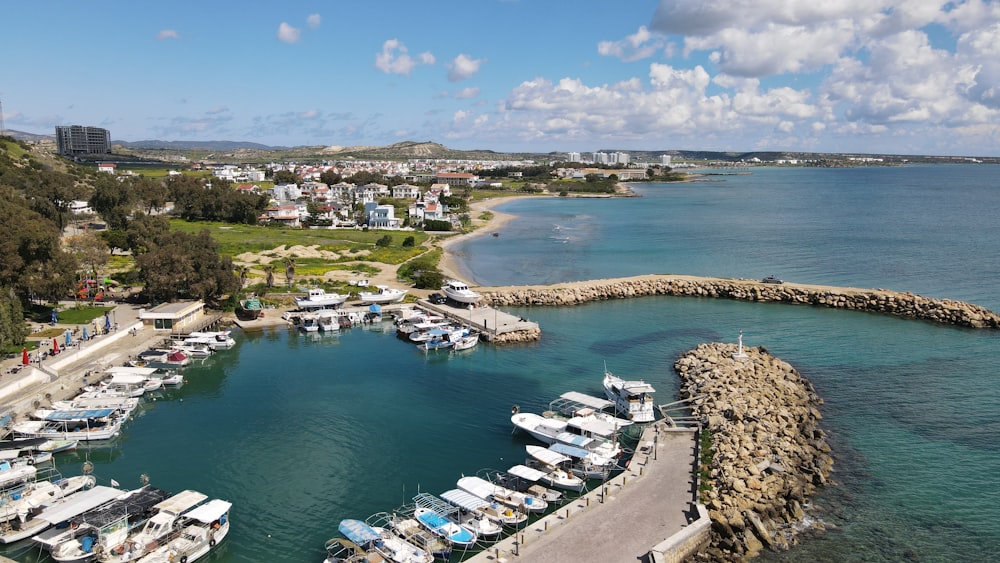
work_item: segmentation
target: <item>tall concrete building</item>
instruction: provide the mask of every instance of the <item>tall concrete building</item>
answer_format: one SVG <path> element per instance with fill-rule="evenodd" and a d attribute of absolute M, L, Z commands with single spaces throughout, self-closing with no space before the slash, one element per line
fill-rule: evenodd
<path fill-rule="evenodd" d="M 85 126 L 74 125 L 72 126 L 55 126 L 55 132 L 58 153 L 63 155 L 98 154 L 111 154 L 110 134 L 107 129 Z"/>

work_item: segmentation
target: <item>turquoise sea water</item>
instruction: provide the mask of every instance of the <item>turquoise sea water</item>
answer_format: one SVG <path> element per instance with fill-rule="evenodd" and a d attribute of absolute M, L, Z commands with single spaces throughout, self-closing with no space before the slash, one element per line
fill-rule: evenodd
<path fill-rule="evenodd" d="M 386 332 L 354 329 L 332 337 L 313 337 L 282 330 L 238 335 L 239 345 L 188 371 L 189 384 L 148 404 L 113 446 L 86 449 L 58 459 L 67 474 L 76 474 L 85 458 L 93 461 L 99 478 L 137 487 L 141 473 L 168 491 L 194 488 L 234 502 L 231 535 L 211 560 L 317 562 L 341 518 L 360 518 L 398 506 L 419 491 L 441 493 L 461 477 L 486 467 L 505 468 L 522 461 L 525 438 L 511 434 L 510 407 L 538 410 L 567 389 L 599 394 L 603 363 L 619 374 L 652 382 L 662 403 L 670 401 L 679 386 L 671 365 L 678 355 L 704 341 L 734 341 L 740 329 L 748 346 L 763 345 L 811 379 L 826 402 L 822 410 L 836 458 L 836 482 L 815 500 L 812 515 L 837 527 L 785 553 L 767 555 L 765 561 L 978 561 L 995 559 L 1000 549 L 1000 439 L 1000 391 L 997 386 L 999 334 L 865 314 L 795 306 L 687 298 L 654 297 L 565 308 L 533 308 L 512 311 L 541 324 L 543 340 L 523 347 L 483 347 L 454 355 L 421 352 Z M 953 166 L 831 170 L 761 169 L 748 176 L 717 176 L 707 183 L 637 186 L 643 198 L 612 200 L 537 200 L 512 202 L 501 209 L 522 216 L 503 228 L 501 236 L 476 239 L 460 246 L 471 274 L 482 284 L 548 282 L 666 272 L 755 278 L 771 274 L 793 281 L 908 290 L 927 295 L 960 298 L 1000 311 L 997 283 L 1000 232 L 990 217 L 1000 202 L 994 167 Z M 37 561 L 37 553 L 17 545 L 2 552 L 23 561 Z"/>

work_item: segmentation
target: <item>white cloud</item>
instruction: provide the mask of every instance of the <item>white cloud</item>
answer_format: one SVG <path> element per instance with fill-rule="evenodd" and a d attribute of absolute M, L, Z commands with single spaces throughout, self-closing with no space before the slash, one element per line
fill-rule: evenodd
<path fill-rule="evenodd" d="M 652 34 L 645 26 L 641 26 L 636 33 L 618 41 L 601 41 L 598 45 L 598 53 L 605 56 L 614 56 L 626 62 L 634 61 L 650 57 L 665 47 L 665 42 L 662 36 Z"/>
<path fill-rule="evenodd" d="M 287 43 L 295 43 L 299 41 L 301 37 L 301 30 L 292 26 L 286 22 L 282 22 L 279 26 L 277 34 L 277 38 L 281 41 Z"/>
<path fill-rule="evenodd" d="M 480 93 L 480 88 L 476 87 L 468 87 L 454 93 L 453 97 L 456 99 L 470 99 L 475 97 Z"/>
<path fill-rule="evenodd" d="M 322 19 L 320 14 L 312 14 L 307 17 L 306 21 L 308 26 L 313 29 L 320 27 Z"/>
<path fill-rule="evenodd" d="M 158 40 L 175 39 L 179 39 L 179 35 L 178 32 L 172 29 L 164 29 L 157 33 L 156 38 Z"/>
<path fill-rule="evenodd" d="M 478 72 L 481 65 L 484 61 L 483 59 L 474 59 L 467 55 L 463 54 L 459 54 L 448 66 L 449 70 L 448 76 L 448 80 L 454 82 L 464 80 L 470 78 Z"/>
<path fill-rule="evenodd" d="M 387 74 L 398 74 L 408 76 L 417 65 L 434 65 L 435 59 L 431 53 L 425 52 L 418 55 L 418 59 L 414 59 L 408 54 L 408 50 L 404 44 L 397 39 L 389 39 L 384 42 L 381 53 L 376 54 L 375 63 L 376 68 Z"/>

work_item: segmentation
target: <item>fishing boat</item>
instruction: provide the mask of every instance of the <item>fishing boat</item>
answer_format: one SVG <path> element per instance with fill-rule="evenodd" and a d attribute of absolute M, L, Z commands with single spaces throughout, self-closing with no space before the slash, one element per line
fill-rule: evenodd
<path fill-rule="evenodd" d="M 315 314 L 309 314 L 298 317 L 298 328 L 304 332 L 319 332 L 319 317 Z"/>
<path fill-rule="evenodd" d="M 517 527 L 528 519 L 527 513 L 510 507 L 504 506 L 490 499 L 485 498 L 461 489 L 452 489 L 440 494 L 442 499 L 466 511 L 505 526 Z"/>
<path fill-rule="evenodd" d="M 453 279 L 447 281 L 445 285 L 441 288 L 442 292 L 450 299 L 461 304 L 475 304 L 483 297 L 478 293 L 470 289 L 466 283 Z"/>
<path fill-rule="evenodd" d="M 232 505 L 230 502 L 219 499 L 214 499 L 184 513 L 179 526 L 179 531 L 176 536 L 168 540 L 137 560 L 143 563 L 173 563 L 182 561 L 191 563 L 211 552 L 226 536 L 230 528 L 229 511 Z"/>
<path fill-rule="evenodd" d="M 391 529 L 393 533 L 400 536 L 407 541 L 430 554 L 436 559 L 449 560 L 453 551 L 453 546 L 443 538 L 429 531 L 418 522 L 413 516 L 414 506 L 409 505 L 396 509 L 393 514 L 385 513 L 380 513 L 368 518 L 367 523 L 375 528 Z"/>
<path fill-rule="evenodd" d="M 502 486 L 515 490 L 528 493 L 541 498 L 551 504 L 558 504 L 564 501 L 562 492 L 547 488 L 543 484 L 549 484 L 546 473 L 538 469 L 521 464 L 517 464 L 504 471 L 492 471 L 489 479 Z"/>
<path fill-rule="evenodd" d="M 345 519 L 340 522 L 338 529 L 343 536 L 369 553 L 375 553 L 379 556 L 394 563 L 433 563 L 433 555 L 385 529 L 380 527 L 373 527 L 362 521 L 351 519 Z"/>
<path fill-rule="evenodd" d="M 548 449 L 555 452 L 571 458 L 572 462 L 566 468 L 573 474 L 583 479 L 607 479 L 613 470 L 620 468 L 617 464 L 615 459 L 581 448 L 562 443 L 551 444 Z"/>
<path fill-rule="evenodd" d="M 297 308 L 304 310 L 310 310 L 330 308 L 338 308 L 344 304 L 348 297 L 347 295 L 341 295 L 337 293 L 327 293 L 323 288 L 313 288 L 308 290 L 306 297 L 294 297 Z"/>
<path fill-rule="evenodd" d="M 33 437 L 60 440 L 75 440 L 86 441 L 107 440 L 117 436 L 125 420 L 116 409 L 110 409 L 62 410 L 56 410 L 46 414 L 43 420 L 30 420 L 16 423 L 12 426 L 12 430 L 16 436 L 28 438 Z"/>
<path fill-rule="evenodd" d="M 561 489 L 582 492 L 586 486 L 585 480 L 571 472 L 569 468 L 572 464 L 572 458 L 543 447 L 532 445 L 527 445 L 526 450 L 530 457 L 526 462 L 529 467 L 540 471 L 545 475 L 540 479 L 551 486 Z"/>
<path fill-rule="evenodd" d="M 249 294 L 245 298 L 240 300 L 236 309 L 235 313 L 240 320 L 255 320 L 261 317 L 264 312 L 263 302 L 253 294 Z"/>
<path fill-rule="evenodd" d="M 96 479 L 91 474 L 50 480 L 39 480 L 26 483 L 22 486 L 9 489 L 4 493 L 0 505 L 0 522 L 6 522 L 15 518 L 26 518 L 31 510 L 37 510 L 54 503 L 65 497 L 83 489 L 88 489 L 96 485 Z"/>
<path fill-rule="evenodd" d="M 319 331 L 327 333 L 340 331 L 340 327 L 339 316 L 336 311 L 330 310 L 320 310 L 316 315 L 317 319 L 317 323 Z"/>
<path fill-rule="evenodd" d="M 652 386 L 640 380 L 625 380 L 615 375 L 606 368 L 603 383 L 608 399 L 615 402 L 617 413 L 632 421 L 639 423 L 651 422 L 655 420 L 655 408 L 652 396 L 655 390 Z"/>
<path fill-rule="evenodd" d="M 452 348 L 455 351 L 467 350 L 475 347 L 478 343 L 480 338 L 480 333 L 478 332 L 472 331 L 460 337 L 454 341 Z"/>
<path fill-rule="evenodd" d="M 151 507 L 151 515 L 137 530 L 133 526 L 131 533 L 124 535 L 98 537 L 97 545 L 102 546 L 100 559 L 102 563 L 134 560 L 152 551 L 177 531 L 177 526 L 187 512 L 206 500 L 207 495 L 193 490 L 186 490 L 160 501 Z M 55 550 L 52 557 L 55 558 Z"/>
<path fill-rule="evenodd" d="M 429 531 L 443 538 L 456 547 L 469 548 L 475 545 L 477 538 L 475 533 L 454 521 L 432 509 L 418 506 L 415 510 L 414 515 L 416 520 Z"/>
<path fill-rule="evenodd" d="M 147 485 L 140 488 L 123 493 L 111 501 L 71 519 L 68 528 L 58 527 L 52 528 L 35 537 L 33 541 L 50 554 L 51 558 L 62 563 L 89 561 L 95 559 L 99 550 L 102 561 L 117 561 L 135 559 L 135 547 L 125 544 L 128 534 L 141 526 L 151 517 L 154 505 L 169 497 L 170 493 L 161 489 Z M 125 553 L 129 553 L 129 559 L 121 558 Z"/>
<path fill-rule="evenodd" d="M 112 487 L 96 486 L 86 490 L 82 490 L 63 496 L 44 506 L 31 509 L 25 514 L 21 514 L 0 526 L 0 543 L 8 544 L 32 537 L 44 531 L 52 526 L 62 525 L 68 528 L 68 522 L 73 518 L 108 502 L 120 495 L 123 491 Z"/>
<path fill-rule="evenodd" d="M 184 338 L 184 342 L 192 342 L 207 345 L 211 350 L 228 349 L 233 348 L 236 344 L 235 339 L 233 339 L 229 330 L 222 331 L 198 331 L 190 333 Z"/>
<path fill-rule="evenodd" d="M 533 495 L 511 490 L 495 484 L 480 477 L 470 476 L 459 479 L 457 483 L 459 488 L 486 500 L 491 500 L 520 511 L 538 513 L 544 512 L 548 507 L 548 503 L 542 499 Z"/>
<path fill-rule="evenodd" d="M 389 287 L 384 285 L 375 285 L 375 291 L 362 291 L 357 294 L 363 304 L 389 304 L 401 302 L 409 291 Z"/>
<path fill-rule="evenodd" d="M 567 424 L 566 420 L 547 418 L 535 413 L 520 412 L 517 408 L 511 417 L 511 421 L 515 428 L 522 430 L 541 442 L 548 444 L 556 443 L 558 435 L 565 432 Z"/>
<path fill-rule="evenodd" d="M 472 531 L 480 538 L 489 539 L 498 537 L 503 531 L 503 523 L 480 510 L 483 506 L 490 504 L 486 501 L 457 489 L 451 492 L 460 496 L 445 500 L 444 495 L 440 498 L 456 509 L 449 514 L 456 522 Z"/>

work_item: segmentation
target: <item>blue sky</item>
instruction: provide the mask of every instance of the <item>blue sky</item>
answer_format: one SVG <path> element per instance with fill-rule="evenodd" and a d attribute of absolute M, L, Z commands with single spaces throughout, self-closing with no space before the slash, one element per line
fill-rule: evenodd
<path fill-rule="evenodd" d="M 276 145 L 383 145 L 405 140 L 434 141 L 455 148 L 505 151 L 690 150 L 793 150 L 871 153 L 1000 155 L 1000 5 L 999 1 L 869 0 L 632 0 L 623 3 L 539 0 L 434 0 L 231 2 L 225 1 L 111 2 L 16 2 L 3 7 L 4 39 L 8 49 L 0 86 L 6 128 L 50 135 L 56 125 L 80 124 L 109 128 L 114 140 L 234 140 Z"/>

